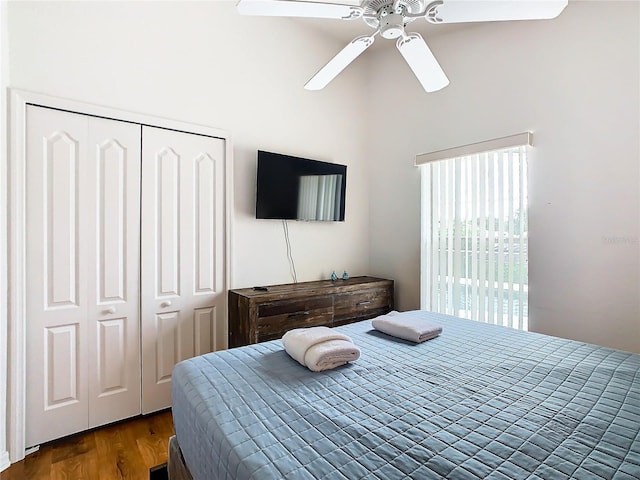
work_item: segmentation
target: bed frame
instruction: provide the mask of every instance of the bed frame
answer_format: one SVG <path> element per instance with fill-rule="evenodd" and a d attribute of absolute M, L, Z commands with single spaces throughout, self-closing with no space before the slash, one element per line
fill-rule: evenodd
<path fill-rule="evenodd" d="M 169 440 L 169 452 L 168 465 L 167 465 L 169 480 L 194 480 L 186 465 L 176 437 L 174 434 Z"/>

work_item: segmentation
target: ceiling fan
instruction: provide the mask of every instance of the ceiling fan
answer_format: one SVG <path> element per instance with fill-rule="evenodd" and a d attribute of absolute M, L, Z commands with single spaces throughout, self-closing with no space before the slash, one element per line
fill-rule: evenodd
<path fill-rule="evenodd" d="M 308 90 L 321 90 L 354 60 L 374 43 L 375 36 L 379 34 L 386 39 L 397 39 L 396 46 L 426 91 L 431 93 L 449 85 L 449 80 L 423 38 L 419 33 L 406 33 L 405 28 L 414 20 L 422 18 L 433 24 L 520 20 L 549 19 L 557 17 L 567 5 L 568 0 L 363 0 L 359 6 L 292 0 L 240 0 L 237 7 L 239 13 L 246 15 L 322 18 L 348 20 L 361 19 L 375 31 L 370 35 L 359 36 L 353 40 L 334 57 L 308 81 L 304 88 Z"/>

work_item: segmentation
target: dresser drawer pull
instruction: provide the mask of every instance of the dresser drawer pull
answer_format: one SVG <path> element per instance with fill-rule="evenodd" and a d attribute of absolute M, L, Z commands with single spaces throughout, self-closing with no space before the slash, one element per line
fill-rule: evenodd
<path fill-rule="evenodd" d="M 372 301 L 363 301 L 358 303 L 357 302 L 356 306 L 363 306 L 368 305 L 372 303 Z"/>
<path fill-rule="evenodd" d="M 302 312 L 298 312 L 290 314 L 289 313 L 289 318 L 297 317 L 302 316 L 306 316 L 310 315 L 310 312 L 308 311 L 304 311 Z"/>

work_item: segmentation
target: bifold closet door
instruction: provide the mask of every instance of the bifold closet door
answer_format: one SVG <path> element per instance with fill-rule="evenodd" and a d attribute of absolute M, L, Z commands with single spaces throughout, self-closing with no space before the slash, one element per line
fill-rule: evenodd
<path fill-rule="evenodd" d="M 26 272 L 27 278 L 26 305 L 27 324 L 26 355 L 27 400 L 26 411 L 26 445 L 31 446 L 140 413 L 139 332 L 139 226 L 140 126 L 38 107 L 30 105 L 27 109 L 26 168 Z"/>
<path fill-rule="evenodd" d="M 224 180 L 225 141 L 221 139 L 145 126 L 142 133 L 142 267 L 141 271 L 142 380 L 142 412 L 147 413 L 171 406 L 171 376 L 173 366 L 181 360 L 225 347 L 224 323 L 226 319 L 224 285 Z"/>

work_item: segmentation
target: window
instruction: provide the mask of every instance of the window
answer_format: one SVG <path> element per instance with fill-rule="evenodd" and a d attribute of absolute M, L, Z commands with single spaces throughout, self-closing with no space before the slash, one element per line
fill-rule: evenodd
<path fill-rule="evenodd" d="M 421 305 L 424 309 L 525 330 L 528 330 L 527 153 L 526 144 L 530 144 L 530 134 L 521 134 L 527 137 L 517 136 L 509 137 L 505 147 L 485 153 L 466 153 L 475 149 L 488 148 L 486 143 L 418 156 L 417 163 L 421 163 L 422 189 Z M 466 151 L 463 155 L 447 159 L 446 155 Z M 520 145 L 509 145 L 516 142 Z"/>

